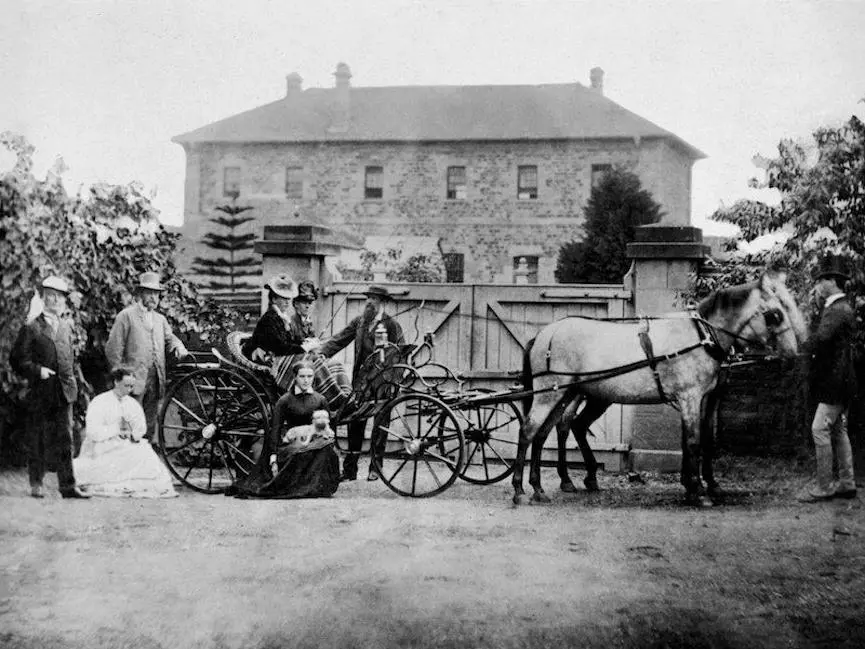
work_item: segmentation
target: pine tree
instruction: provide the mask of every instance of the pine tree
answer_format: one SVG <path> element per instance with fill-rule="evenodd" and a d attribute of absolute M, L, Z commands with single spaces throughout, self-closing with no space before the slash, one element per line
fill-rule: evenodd
<path fill-rule="evenodd" d="M 256 219 L 251 216 L 242 216 L 242 214 L 253 209 L 251 206 L 238 206 L 236 194 L 230 204 L 216 206 L 215 210 L 223 214 L 208 220 L 227 229 L 227 233 L 208 232 L 201 241 L 211 249 L 229 254 L 216 257 L 196 257 L 193 262 L 192 271 L 210 279 L 204 285 L 215 290 L 228 290 L 233 293 L 239 290 L 252 289 L 257 286 L 244 278 L 261 275 L 261 262 L 255 257 L 242 254 L 246 251 L 252 250 L 255 233 L 240 234 L 236 233 L 237 228 Z"/>
<path fill-rule="evenodd" d="M 592 191 L 584 211 L 585 217 L 585 237 L 580 241 L 574 241 L 564 244 L 559 251 L 555 276 L 560 283 L 619 283 L 629 268 L 630 262 L 626 255 L 626 244 L 634 240 L 635 227 L 658 222 L 662 216 L 661 207 L 647 190 L 643 189 L 637 175 L 624 169 L 615 168 L 604 175 Z"/>

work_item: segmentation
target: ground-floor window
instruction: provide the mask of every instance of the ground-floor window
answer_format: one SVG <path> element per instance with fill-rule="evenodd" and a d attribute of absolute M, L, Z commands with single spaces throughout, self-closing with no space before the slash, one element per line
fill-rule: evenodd
<path fill-rule="evenodd" d="M 446 277 L 445 281 L 448 283 L 464 283 L 464 253 L 443 253 L 442 257 L 444 262 Z"/>
<path fill-rule="evenodd" d="M 515 284 L 523 283 L 534 284 L 538 284 L 538 257 L 529 255 L 521 255 L 513 257 L 513 275 Z"/>

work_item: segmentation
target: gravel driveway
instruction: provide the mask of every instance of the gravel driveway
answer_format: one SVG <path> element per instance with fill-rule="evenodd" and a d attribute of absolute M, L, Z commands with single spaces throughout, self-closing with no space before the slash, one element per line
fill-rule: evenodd
<path fill-rule="evenodd" d="M 865 518 L 860 500 L 801 506 L 793 498 L 806 477 L 792 466 L 731 459 L 718 471 L 723 484 L 737 487 L 717 508 L 699 511 L 681 505 L 682 491 L 673 476 L 648 476 L 645 484 L 602 473 L 600 494 L 558 494 L 553 470 L 543 472 L 553 504 L 511 508 L 509 483 L 483 487 L 459 484 L 434 499 L 414 500 L 394 496 L 381 483 L 349 482 L 331 500 L 243 501 L 188 492 L 171 501 L 62 501 L 54 492 L 42 502 L 29 499 L 24 471 L 0 472 L 0 576 L 0 647 L 91 649 L 129 647 L 197 648 L 358 647 L 865 647 L 865 551 Z"/>

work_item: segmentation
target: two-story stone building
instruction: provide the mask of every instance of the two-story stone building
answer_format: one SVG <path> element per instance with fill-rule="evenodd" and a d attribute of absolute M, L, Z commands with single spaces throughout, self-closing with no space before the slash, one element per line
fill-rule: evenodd
<path fill-rule="evenodd" d="M 445 258 L 450 281 L 510 282 L 518 259 L 527 258 L 531 281 L 552 282 L 557 252 L 561 244 L 582 235 L 583 209 L 594 181 L 612 165 L 623 164 L 633 169 L 666 212 L 664 222 L 677 226 L 690 224 L 691 168 L 704 154 L 680 138 L 615 103 L 603 95 L 603 70 L 592 69 L 590 87 L 578 83 L 541 85 L 352 87 L 349 67 L 342 62 L 336 67 L 334 88 L 303 88 L 299 74 L 289 74 L 284 98 L 173 138 L 186 151 L 185 220 L 182 228 L 189 258 L 203 250 L 197 243 L 209 227 L 213 209 L 239 190 L 241 203 L 255 206 L 256 228 L 299 219 L 345 229 L 361 235 L 436 237 Z"/>

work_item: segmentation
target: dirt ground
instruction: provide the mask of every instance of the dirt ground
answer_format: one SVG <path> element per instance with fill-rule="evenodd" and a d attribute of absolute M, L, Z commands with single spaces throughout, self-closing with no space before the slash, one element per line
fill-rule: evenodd
<path fill-rule="evenodd" d="M 865 647 L 865 517 L 861 499 L 804 505 L 795 502 L 795 493 L 805 482 L 805 473 L 792 465 L 735 459 L 718 463 L 723 486 L 735 489 L 713 510 L 685 508 L 675 476 L 645 476 L 645 484 L 602 473 L 600 494 L 559 494 L 553 470 L 545 470 L 545 484 L 554 501 L 548 505 L 511 508 L 509 482 L 484 488 L 460 483 L 436 498 L 416 501 L 395 496 L 381 483 L 349 482 L 331 500 L 245 501 L 186 492 L 172 501 L 62 501 L 54 491 L 43 502 L 30 499 L 23 470 L 0 473 L 0 646 L 35 648 L 214 648 L 273 649 L 284 647 L 491 647 Z"/>

